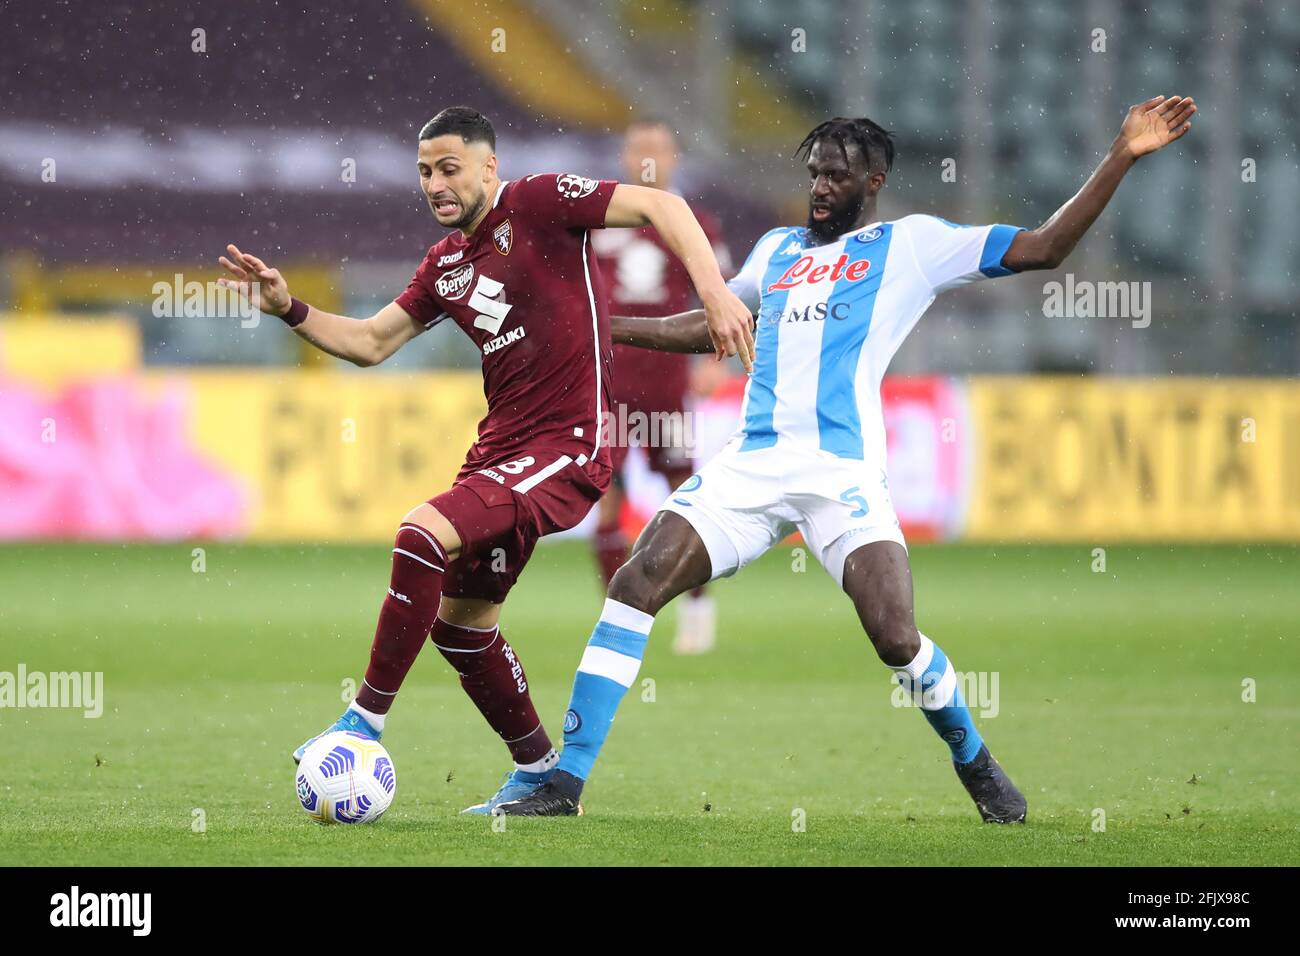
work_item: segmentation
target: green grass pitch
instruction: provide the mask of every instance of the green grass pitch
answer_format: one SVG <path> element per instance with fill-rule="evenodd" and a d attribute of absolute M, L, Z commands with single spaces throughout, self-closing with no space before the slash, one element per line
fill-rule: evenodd
<path fill-rule="evenodd" d="M 992 749 L 1030 799 L 1030 823 L 1013 829 L 981 825 L 938 740 L 917 711 L 893 706 L 888 671 L 876 660 L 846 600 L 813 561 L 801 574 L 784 548 L 718 586 L 720 648 L 705 658 L 672 656 L 673 611 L 661 614 L 640 677 L 653 680 L 653 701 L 640 685 L 630 692 L 584 797 L 584 819 L 509 820 L 504 832 L 456 812 L 491 793 L 508 767 L 506 750 L 482 723 L 441 658 L 430 648 L 418 660 L 389 722 L 386 740 L 399 774 L 395 805 L 377 826 L 321 827 L 296 806 L 289 751 L 341 712 L 343 680 L 360 677 L 389 570 L 387 548 L 206 545 L 206 572 L 193 572 L 190 543 L 171 546 L 27 545 L 0 547 L 0 671 L 103 671 L 105 712 L 98 720 L 65 710 L 0 708 L 0 864 L 602 864 L 1267 865 L 1300 863 L 1300 591 L 1296 549 L 1283 547 L 1109 547 L 1105 573 L 1093 573 L 1091 546 L 918 546 L 913 549 L 919 625 L 946 650 L 959 671 L 997 672 L 999 712 L 976 720 Z M 504 629 L 525 663 L 539 708 L 557 740 L 573 672 L 602 601 L 593 566 L 580 542 L 541 546 L 504 614 Z M 1255 681 L 1255 702 L 1242 701 L 1245 679 Z"/>

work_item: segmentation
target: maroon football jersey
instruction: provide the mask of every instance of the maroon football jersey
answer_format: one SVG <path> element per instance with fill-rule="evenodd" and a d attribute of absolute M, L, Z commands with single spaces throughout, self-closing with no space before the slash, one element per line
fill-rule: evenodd
<path fill-rule="evenodd" d="M 610 295 L 611 314 L 643 316 L 666 316 L 698 307 L 688 271 L 652 226 L 635 229 L 617 229 L 591 236 Z M 614 346 L 614 401 L 645 412 L 679 410 L 689 386 L 691 356 L 625 346 Z M 721 237 L 720 224 L 712 215 L 694 209 L 698 221 L 711 242 L 725 278 L 731 275 L 730 255 Z"/>
<path fill-rule="evenodd" d="M 466 468 L 486 467 L 537 446 L 565 451 L 583 468 L 595 458 L 608 462 L 608 451 L 601 446 L 600 423 L 609 406 L 611 350 L 606 295 L 587 230 L 601 228 L 616 182 L 589 179 L 574 175 L 540 174 L 502 183 L 486 216 L 467 240 L 458 229 L 432 247 L 397 304 L 427 328 L 450 317 L 480 349 L 488 409 L 467 458 Z"/>

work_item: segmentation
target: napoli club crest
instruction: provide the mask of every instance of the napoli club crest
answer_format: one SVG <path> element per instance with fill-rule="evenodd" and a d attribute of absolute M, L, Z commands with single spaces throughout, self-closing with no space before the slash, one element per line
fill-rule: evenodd
<path fill-rule="evenodd" d="M 493 239 L 496 250 L 503 255 L 509 255 L 512 245 L 512 230 L 510 221 L 507 219 L 496 227 L 493 232 Z"/>

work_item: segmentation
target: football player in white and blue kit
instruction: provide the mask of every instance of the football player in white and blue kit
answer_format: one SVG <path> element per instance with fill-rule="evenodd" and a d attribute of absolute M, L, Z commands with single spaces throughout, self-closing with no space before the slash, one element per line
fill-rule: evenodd
<path fill-rule="evenodd" d="M 604 609 L 582 657 L 565 721 L 565 747 L 555 774 L 533 794 L 499 807 L 497 812 L 521 815 L 571 815 L 580 812 L 579 797 L 625 690 L 634 683 L 655 614 L 674 597 L 709 580 L 733 574 L 796 529 L 853 602 L 874 650 L 910 692 L 949 750 L 958 776 L 986 822 L 1024 822 L 1027 801 L 982 743 L 945 652 L 914 625 L 912 580 L 905 543 L 889 496 L 880 385 L 889 361 L 938 293 L 975 281 L 1059 265 L 1100 213 L 1135 160 L 1183 136 L 1196 109 L 1191 99 L 1158 97 L 1132 107 L 1109 153 L 1078 194 L 1035 231 L 1004 225 L 962 226 L 925 214 L 878 222 L 875 202 L 895 158 L 892 136 L 871 120 L 835 118 L 815 128 L 801 144 L 811 182 L 808 224 L 774 229 L 762 237 L 729 287 L 756 313 L 756 350 L 738 432 L 724 450 L 671 495 L 637 541 L 631 557 L 610 582 Z M 657 319 L 613 318 L 615 341 L 678 352 L 713 350 L 702 312 Z"/>

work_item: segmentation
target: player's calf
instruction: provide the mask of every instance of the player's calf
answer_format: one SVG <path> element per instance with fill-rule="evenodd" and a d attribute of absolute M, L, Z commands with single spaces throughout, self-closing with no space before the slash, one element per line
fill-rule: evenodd
<path fill-rule="evenodd" d="M 609 589 L 607 600 L 580 662 L 564 724 L 564 748 L 554 775 L 541 788 L 523 799 L 502 803 L 496 812 L 508 815 L 577 815 L 581 792 L 608 734 L 621 699 L 636 680 L 655 615 L 672 598 L 708 580 L 711 566 L 703 543 L 689 523 L 676 514 L 660 512 L 643 533 L 629 562 L 617 573 Z"/>
<path fill-rule="evenodd" d="M 843 587 L 854 603 L 862 623 L 881 660 L 895 671 L 898 682 L 911 694 L 936 732 L 949 745 L 954 761 L 962 765 L 974 759 L 982 743 L 956 681 L 956 675 L 945 653 L 916 629 L 914 621 L 911 574 L 905 550 L 893 541 L 878 541 L 855 550 L 844 563 Z"/>
<path fill-rule="evenodd" d="M 607 597 L 653 616 L 678 595 L 707 583 L 711 572 L 708 555 L 698 535 L 684 519 L 674 513 L 659 511 L 639 537 L 628 560 L 614 576 L 607 591 Z"/>
<path fill-rule="evenodd" d="M 864 628 L 881 662 L 893 668 L 901 667 L 914 660 L 921 647 L 920 635 L 913 621 L 911 610 L 886 604 L 871 607 L 864 615 Z"/>
<path fill-rule="evenodd" d="M 1022 822 L 1025 817 L 1025 799 L 989 754 L 964 699 L 953 665 L 939 646 L 917 630 L 914 621 L 911 574 L 905 550 L 894 542 L 875 542 L 853 552 L 845 562 L 843 583 L 858 611 L 861 621 L 880 659 L 895 672 L 897 680 L 948 747 L 958 775 L 986 822 Z"/>
<path fill-rule="evenodd" d="M 367 710 L 382 717 L 387 714 L 399 689 L 420 651 L 437 615 L 448 558 L 446 548 L 429 530 L 411 522 L 403 522 L 395 535 L 390 583 L 380 613 L 365 679 L 357 695 L 357 702 Z"/>
<path fill-rule="evenodd" d="M 918 633 L 919 646 L 915 656 L 905 664 L 894 668 L 899 683 L 911 696 L 935 731 L 949 746 L 956 773 L 975 803 L 984 821 L 997 823 L 1024 822 L 1027 808 L 1025 799 L 989 752 L 976 727 L 957 680 L 955 671 L 943 650 L 926 636 Z"/>
<path fill-rule="evenodd" d="M 491 727 L 502 739 L 514 760 L 516 773 L 511 782 L 540 785 L 558 760 L 558 756 L 532 702 L 527 677 L 521 662 L 497 626 L 489 628 L 476 628 L 450 623 L 439 616 L 434 623 L 429 639 L 457 672 L 463 689 Z M 523 795 L 521 791 L 510 791 L 515 796 Z"/>
<path fill-rule="evenodd" d="M 408 520 L 403 522 L 395 535 L 390 583 L 380 612 L 365 678 L 355 700 L 340 718 L 322 734 L 339 729 L 351 730 L 378 739 L 382 734 L 387 714 L 404 679 L 420 650 L 436 616 L 441 598 L 442 582 L 449 558 L 447 547 L 427 528 Z M 292 758 L 297 762 L 318 733 L 295 750 Z M 452 548 L 458 547 L 459 541 L 453 539 Z"/>

